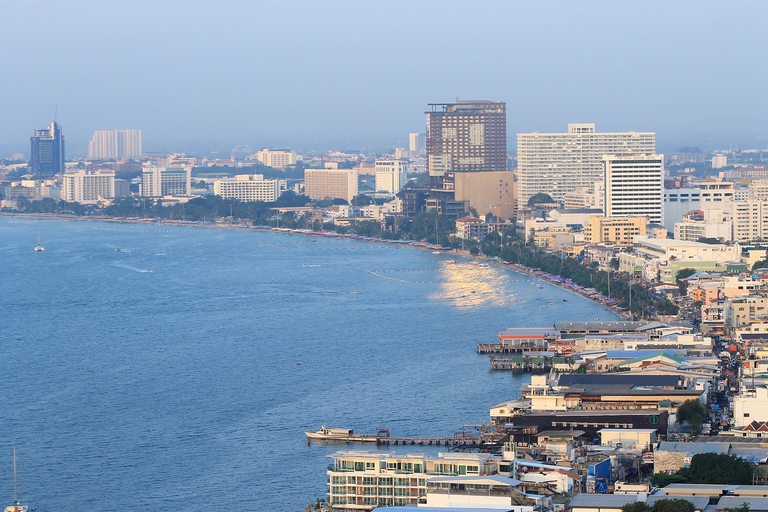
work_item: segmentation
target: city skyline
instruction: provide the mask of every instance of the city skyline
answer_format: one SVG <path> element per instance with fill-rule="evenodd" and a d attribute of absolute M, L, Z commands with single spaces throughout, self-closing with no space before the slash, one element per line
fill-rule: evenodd
<path fill-rule="evenodd" d="M 110 2 L 5 2 L 0 8 L 3 19 L 14 20 L 0 36 L 3 61 L 21 80 L 3 81 L 2 96 L 14 99 L 1 106 L 0 151 L 23 147 L 31 130 L 50 121 L 58 104 L 58 119 L 66 128 L 71 154 L 84 153 L 93 131 L 109 125 L 141 127 L 147 152 L 167 147 L 228 149 L 238 144 L 279 147 L 326 147 L 373 148 L 408 147 L 408 134 L 425 130 L 424 105 L 461 98 L 490 98 L 508 103 L 508 146 L 512 149 L 515 133 L 558 131 L 566 123 L 593 122 L 606 131 L 656 131 L 660 153 L 688 143 L 706 150 L 730 145 L 765 148 L 768 134 L 760 121 L 768 112 L 768 103 L 758 87 L 767 73 L 755 63 L 767 39 L 759 25 L 768 10 L 763 3 L 684 2 L 503 4 L 499 3 L 429 2 L 223 2 L 158 3 Z M 382 41 L 370 35 L 372 26 L 395 26 L 400 36 Z M 253 19 L 285 19 L 287 23 L 263 24 L 253 31 Z M 96 73 L 113 77 L 109 87 L 87 76 Z M 403 77 L 396 80 L 376 78 L 383 73 Z M 144 36 L 139 42 L 133 35 L 139 25 Z M 56 41 L 58 52 L 50 52 L 51 41 Z M 444 73 L 459 66 L 461 73 Z"/>

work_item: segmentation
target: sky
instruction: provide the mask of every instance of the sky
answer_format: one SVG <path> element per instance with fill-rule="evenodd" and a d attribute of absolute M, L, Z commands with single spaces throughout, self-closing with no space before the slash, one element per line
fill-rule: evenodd
<path fill-rule="evenodd" d="M 766 64 L 768 1 L 572 1 L 330 0 L 218 1 L 124 0 L 72 1 L 0 0 L 0 150 L 29 151 L 29 137 L 57 117 L 66 137 L 68 156 L 85 150 L 95 129 L 142 129 L 144 151 L 230 149 L 243 143 L 255 147 L 291 147 L 305 151 L 335 148 L 383 150 L 407 145 L 408 133 L 424 131 L 427 103 L 452 103 L 457 97 L 507 102 L 508 153 L 515 153 L 516 132 L 563 132 L 571 122 L 595 122 L 598 131 L 656 131 L 657 150 L 668 152 L 687 144 L 708 150 L 727 146 L 768 148 L 768 68 Z"/>

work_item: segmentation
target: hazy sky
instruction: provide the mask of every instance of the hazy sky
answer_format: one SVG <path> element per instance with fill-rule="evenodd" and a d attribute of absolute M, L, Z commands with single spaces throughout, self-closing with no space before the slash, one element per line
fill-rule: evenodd
<path fill-rule="evenodd" d="M 175 146 L 230 149 L 233 145 L 359 148 L 381 149 L 406 144 L 408 132 L 424 130 L 426 104 L 464 99 L 506 100 L 511 154 L 518 131 L 564 131 L 568 122 L 596 122 L 598 131 L 655 131 L 661 152 L 688 143 L 706 147 L 734 144 L 764 147 L 768 144 L 768 28 L 768 2 L 642 1 L 371 1 L 68 1 L 0 0 L 0 149 L 17 146 L 28 152 L 29 136 L 52 120 L 56 104 L 69 152 L 84 151 L 94 129 L 142 128 L 145 150 Z"/>

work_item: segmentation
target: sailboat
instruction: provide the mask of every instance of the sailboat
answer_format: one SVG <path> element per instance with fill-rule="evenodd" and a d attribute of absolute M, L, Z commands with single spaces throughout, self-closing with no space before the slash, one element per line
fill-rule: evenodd
<path fill-rule="evenodd" d="M 10 505 L 5 508 L 5 512 L 28 512 L 28 508 L 26 505 L 22 505 L 18 499 L 17 492 L 17 483 L 16 460 L 16 449 L 14 444 L 13 449 L 13 458 L 14 480 L 14 502 Z"/>
<path fill-rule="evenodd" d="M 44 251 L 44 247 L 41 245 L 40 240 L 40 226 L 38 223 L 38 241 L 37 246 L 35 246 L 34 250 L 38 252 Z"/>

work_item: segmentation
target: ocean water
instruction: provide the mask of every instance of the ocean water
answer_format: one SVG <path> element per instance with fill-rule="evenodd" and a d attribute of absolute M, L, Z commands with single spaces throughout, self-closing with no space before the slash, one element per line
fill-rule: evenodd
<path fill-rule="evenodd" d="M 39 512 L 66 510 L 97 511 L 192 511 L 211 509 L 245 511 L 298 511 L 326 493 L 327 455 L 342 449 L 376 449 L 372 446 L 306 442 L 303 430 L 316 430 L 323 424 L 368 433 L 385 426 L 394 435 L 450 436 L 463 425 L 488 421 L 489 407 L 518 396 L 524 377 L 490 370 L 487 357 L 476 354 L 476 343 L 495 340 L 498 331 L 514 326 L 551 326 L 554 322 L 618 318 L 610 311 L 567 291 L 504 268 L 472 265 L 464 258 L 391 245 L 278 233 L 160 225 L 11 218 L 0 218 L 0 361 L 4 369 L 0 387 L 0 502 L 13 499 L 12 446 L 17 445 L 19 496 Z M 437 447 L 387 447 L 396 452 L 437 452 Z M 45 252 L 34 253 L 39 225 Z"/>

